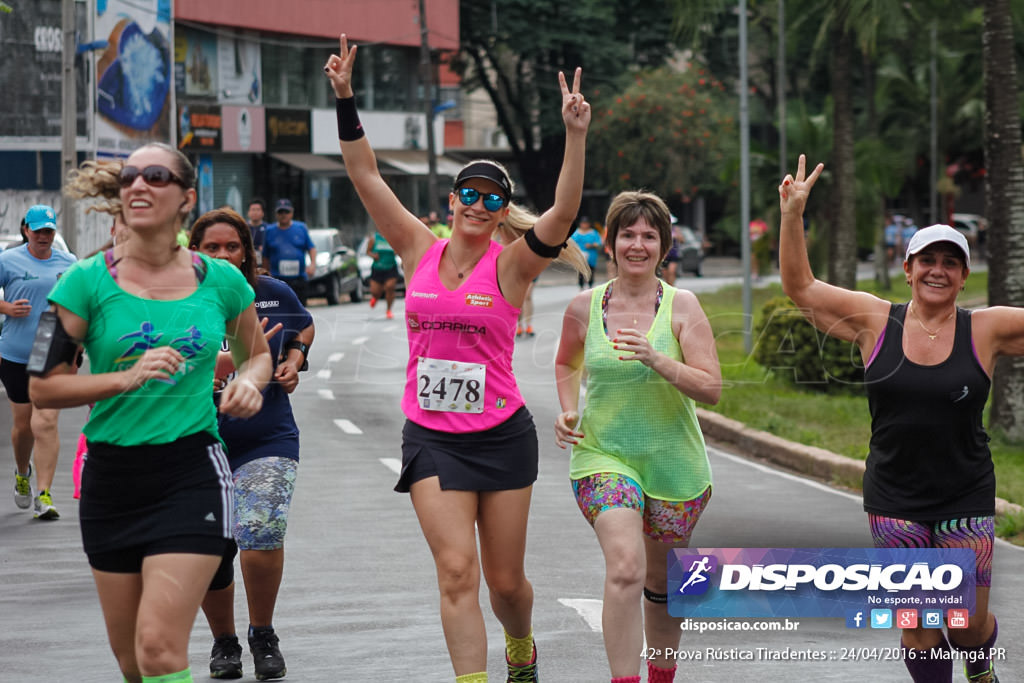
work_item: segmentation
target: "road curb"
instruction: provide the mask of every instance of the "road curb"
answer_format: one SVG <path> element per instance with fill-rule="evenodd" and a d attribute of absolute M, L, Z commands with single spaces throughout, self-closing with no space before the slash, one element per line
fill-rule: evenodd
<path fill-rule="evenodd" d="M 742 456 L 768 461 L 798 473 L 807 475 L 831 484 L 840 483 L 845 486 L 859 485 L 865 469 L 864 461 L 843 456 L 824 449 L 792 442 L 772 434 L 751 428 L 742 423 L 711 411 L 698 408 L 696 413 L 703 432 L 709 439 L 734 445 Z M 1024 507 L 996 497 L 995 508 L 997 516 L 1024 512 Z"/>

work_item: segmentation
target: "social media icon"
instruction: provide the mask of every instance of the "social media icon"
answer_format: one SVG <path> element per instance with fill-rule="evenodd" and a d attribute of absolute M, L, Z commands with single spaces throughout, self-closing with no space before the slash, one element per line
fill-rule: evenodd
<path fill-rule="evenodd" d="M 949 609 L 947 612 L 947 621 L 949 628 L 956 628 L 958 629 L 967 628 L 968 624 L 968 609 Z"/>
<path fill-rule="evenodd" d="M 908 628 L 916 628 L 918 624 L 918 614 L 916 609 L 899 609 L 896 613 L 896 624 L 897 628 L 905 629 Z"/>
<path fill-rule="evenodd" d="M 867 628 L 867 618 L 864 610 L 847 610 L 846 615 L 846 628 Z"/>
<path fill-rule="evenodd" d="M 922 611 L 922 625 L 926 628 L 941 628 L 943 624 L 943 617 L 942 610 L 936 609 L 927 609 Z"/>
<path fill-rule="evenodd" d="M 889 609 L 871 609 L 871 627 L 877 629 L 887 629 L 892 628 L 892 611 Z"/>

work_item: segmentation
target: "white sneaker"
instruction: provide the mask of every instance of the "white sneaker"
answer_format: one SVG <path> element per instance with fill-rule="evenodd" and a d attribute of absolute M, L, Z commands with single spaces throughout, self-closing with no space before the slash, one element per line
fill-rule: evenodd
<path fill-rule="evenodd" d="M 28 475 L 23 475 L 19 474 L 16 469 L 16 476 L 14 498 L 16 505 L 22 509 L 27 509 L 32 503 L 33 493 L 30 480 L 32 470 L 30 465 Z"/>

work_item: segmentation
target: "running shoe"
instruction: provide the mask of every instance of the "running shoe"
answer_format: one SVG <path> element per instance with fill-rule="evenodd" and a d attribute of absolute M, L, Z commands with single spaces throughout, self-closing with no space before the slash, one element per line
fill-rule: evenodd
<path fill-rule="evenodd" d="M 16 475 L 14 499 L 17 506 L 22 509 L 26 509 L 30 507 L 33 498 L 30 478 L 32 473 L 32 469 L 30 465 L 28 474 L 24 475 L 19 474 L 16 468 Z"/>
<path fill-rule="evenodd" d="M 278 646 L 279 640 L 272 627 L 252 629 L 248 638 L 250 650 L 254 659 L 255 675 L 256 679 L 260 681 L 283 678 L 287 672 L 285 662 Z"/>
<path fill-rule="evenodd" d="M 999 680 L 995 673 L 994 666 L 990 665 L 989 670 L 980 674 L 973 676 L 968 675 L 967 680 L 971 683 L 999 683 Z"/>
<path fill-rule="evenodd" d="M 243 674 L 241 659 L 242 648 L 236 635 L 217 637 L 212 648 L 209 665 L 211 678 L 220 679 L 234 679 L 241 678 Z"/>
<path fill-rule="evenodd" d="M 375 307 L 377 303 L 378 299 L 375 297 L 371 296 L 370 300 L 369 301 L 369 305 L 371 309 Z"/>
<path fill-rule="evenodd" d="M 34 510 L 34 518 L 42 520 L 55 520 L 59 518 L 59 513 L 54 505 L 50 494 L 48 490 L 43 490 L 35 497 Z"/>
<path fill-rule="evenodd" d="M 386 314 L 386 318 L 389 319 L 393 319 L 394 317 L 393 311 L 387 311 Z"/>
<path fill-rule="evenodd" d="M 521 327 L 517 327 L 516 332 L 516 337 L 521 337 L 523 333 L 523 329 Z"/>
<path fill-rule="evenodd" d="M 528 326 L 526 329 L 526 335 L 529 337 L 534 337 L 535 335 L 534 328 L 533 330 L 532 326 Z"/>
<path fill-rule="evenodd" d="M 521 665 L 515 665 L 510 662 L 506 651 L 506 660 L 508 672 L 508 677 L 506 683 L 538 683 L 537 658 L 537 651 L 536 646 L 534 643 L 531 661 L 527 664 Z"/>

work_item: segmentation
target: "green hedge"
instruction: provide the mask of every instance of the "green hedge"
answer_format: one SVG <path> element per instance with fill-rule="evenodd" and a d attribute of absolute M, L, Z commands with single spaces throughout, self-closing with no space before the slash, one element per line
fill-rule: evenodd
<path fill-rule="evenodd" d="M 863 364 L 857 345 L 830 337 L 814 328 L 788 297 L 776 297 L 769 300 L 762 309 L 762 316 L 755 329 L 754 359 L 761 365 L 779 377 L 786 378 L 799 387 L 818 391 L 863 394 Z"/>

